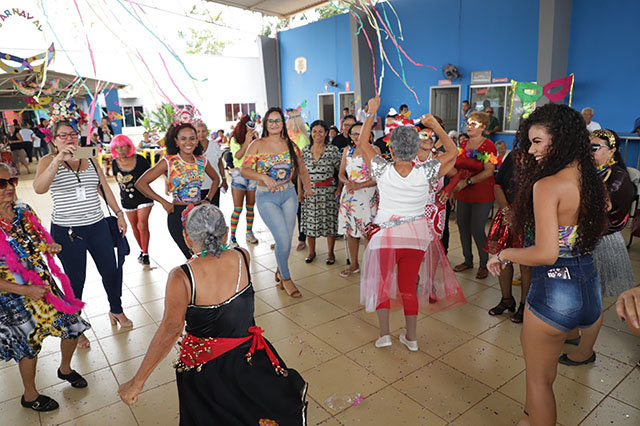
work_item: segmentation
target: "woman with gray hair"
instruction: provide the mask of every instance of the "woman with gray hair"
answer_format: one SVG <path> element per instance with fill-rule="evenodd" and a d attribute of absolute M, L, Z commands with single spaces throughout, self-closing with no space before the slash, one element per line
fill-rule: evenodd
<path fill-rule="evenodd" d="M 400 126 L 391 133 L 390 150 L 393 161 L 385 160 L 367 143 L 373 122 L 372 117 L 366 119 L 357 144 L 362 149 L 363 157 L 377 183 L 380 199 L 379 209 L 374 223 L 369 226 L 370 240 L 363 256 L 363 270 L 361 280 L 361 301 L 367 311 L 377 311 L 381 335 L 375 344 L 378 348 L 392 345 L 389 327 L 389 310 L 392 303 L 403 305 L 406 321 L 406 334 L 399 335 L 399 340 L 411 351 L 418 351 L 416 327 L 419 302 L 428 310 L 444 310 L 465 302 L 464 296 L 456 280 L 436 280 L 431 278 L 440 275 L 433 272 L 429 259 L 425 253 L 431 241 L 437 238 L 428 225 L 425 210 L 430 187 L 452 169 L 457 155 L 457 148 L 433 116 L 428 114 L 421 117 L 421 123 L 426 127 L 433 130 L 443 143 L 445 150 L 439 157 L 416 165 L 413 161 L 420 145 L 419 133 L 411 127 Z M 374 116 L 380 104 L 380 98 L 369 99 L 369 110 Z"/>
<path fill-rule="evenodd" d="M 190 207 L 183 213 L 185 241 L 196 256 L 186 264 L 174 269 L 168 278 L 163 319 L 134 378 L 119 388 L 120 398 L 128 405 L 135 403 L 148 377 L 171 350 L 184 328 L 185 334 L 180 343 L 180 355 L 175 364 L 179 399 L 181 425 L 210 424 L 257 424 L 267 420 L 283 425 L 302 425 L 306 416 L 306 383 L 297 371 L 287 368 L 270 343 L 262 336 L 263 330 L 254 323 L 254 295 L 249 268 L 249 253 L 243 248 L 227 249 L 228 230 L 222 213 L 216 206 L 204 204 L 194 208 Z"/>

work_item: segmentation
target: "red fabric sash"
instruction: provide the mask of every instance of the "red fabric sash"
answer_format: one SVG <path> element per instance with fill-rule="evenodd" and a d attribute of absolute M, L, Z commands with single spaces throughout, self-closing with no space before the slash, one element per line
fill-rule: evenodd
<path fill-rule="evenodd" d="M 264 330 L 257 326 L 253 326 L 248 329 L 250 335 L 242 338 L 200 338 L 187 333 L 179 344 L 181 348 L 179 357 L 179 361 L 176 366 L 179 372 L 196 368 L 198 372 L 201 371 L 201 366 L 214 359 L 234 349 L 247 341 L 252 340 L 251 346 L 249 350 L 245 355 L 248 363 L 251 364 L 253 353 L 257 350 L 264 350 L 275 369 L 276 373 L 285 376 L 289 375 L 287 371 L 281 367 L 277 358 L 271 349 L 267 344 L 262 334 Z"/>
<path fill-rule="evenodd" d="M 313 183 L 313 187 L 320 187 L 333 186 L 335 185 L 335 181 L 333 177 L 332 177 L 325 180 Z"/>

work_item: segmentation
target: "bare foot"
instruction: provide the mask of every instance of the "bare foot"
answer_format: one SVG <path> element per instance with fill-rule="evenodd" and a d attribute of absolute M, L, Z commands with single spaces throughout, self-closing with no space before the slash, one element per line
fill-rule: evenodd
<path fill-rule="evenodd" d="M 78 338 L 78 342 L 77 347 L 79 349 L 90 349 L 90 342 L 87 337 L 83 334 Z"/>

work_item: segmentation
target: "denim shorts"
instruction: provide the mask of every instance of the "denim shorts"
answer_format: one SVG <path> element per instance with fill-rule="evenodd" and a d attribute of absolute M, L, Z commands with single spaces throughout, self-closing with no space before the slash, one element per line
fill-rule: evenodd
<path fill-rule="evenodd" d="M 232 182 L 231 183 L 231 187 L 241 190 L 250 191 L 255 191 L 257 187 L 257 181 L 248 179 L 242 176 L 239 169 L 236 168 L 231 171 Z"/>
<path fill-rule="evenodd" d="M 567 332 L 577 328 L 587 328 L 596 322 L 602 313 L 602 302 L 599 282 L 591 254 L 568 258 L 559 258 L 554 265 L 533 267 L 531 286 L 527 298 L 527 306 L 531 312 L 544 322 L 563 332 Z"/>

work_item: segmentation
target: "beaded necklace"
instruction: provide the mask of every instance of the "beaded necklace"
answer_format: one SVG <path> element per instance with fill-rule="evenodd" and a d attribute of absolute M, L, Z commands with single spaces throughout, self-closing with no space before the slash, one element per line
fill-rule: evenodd
<path fill-rule="evenodd" d="M 47 250 L 49 244 L 54 243 L 51 237 L 27 205 L 14 205 L 15 218 L 12 222 L 0 216 L 0 227 L 5 234 L 5 238 L 0 238 L 0 255 L 14 276 L 19 274 L 26 284 L 48 286 L 53 282 L 52 275 L 59 279 L 65 296 L 60 298 L 50 290 L 44 299 L 58 311 L 69 314 L 77 313 L 83 308 L 84 304 L 81 300 L 75 298 L 68 278 L 56 264 L 52 256 Z M 27 268 L 24 264 L 41 265 L 39 272 Z M 47 264 L 51 275 L 46 269 Z M 47 262 L 43 261 L 46 256 Z"/>

